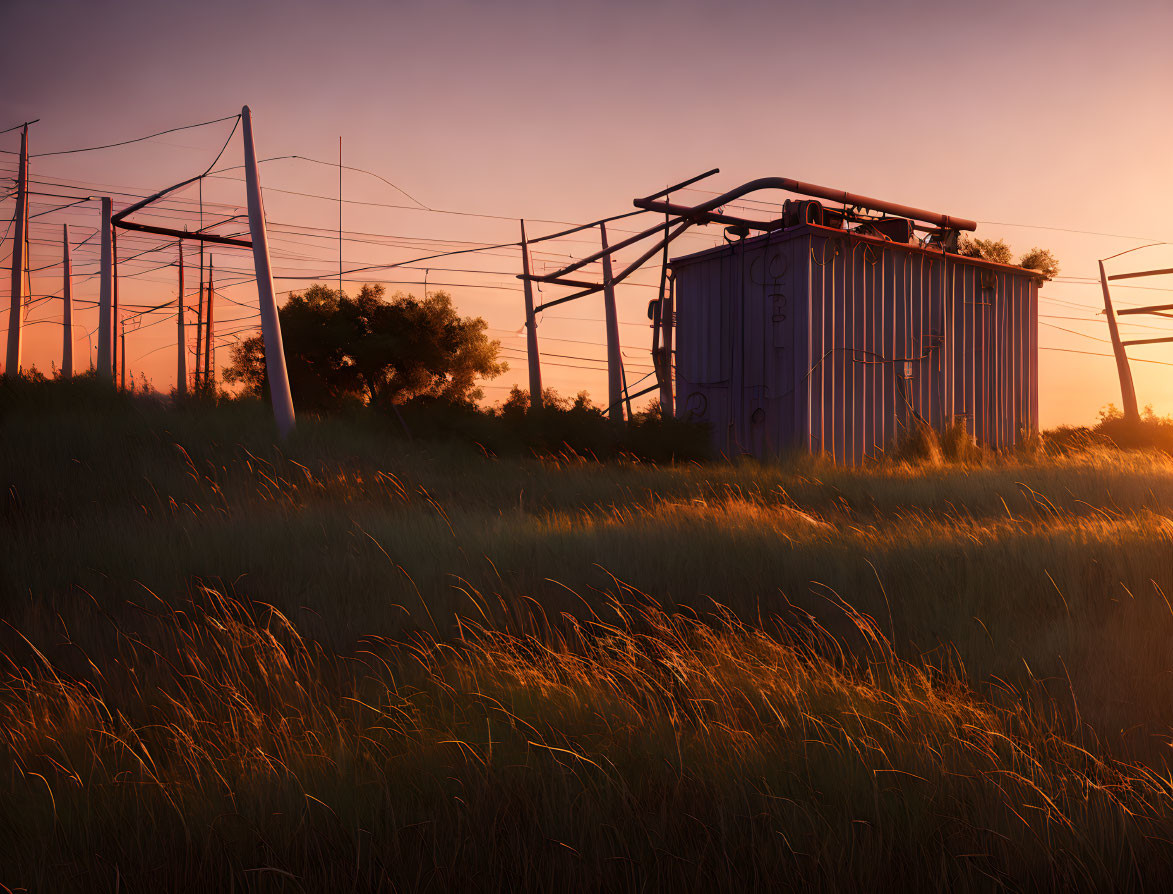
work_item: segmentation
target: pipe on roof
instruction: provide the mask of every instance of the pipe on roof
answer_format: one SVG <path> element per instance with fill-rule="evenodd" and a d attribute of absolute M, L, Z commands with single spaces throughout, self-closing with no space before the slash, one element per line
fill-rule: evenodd
<path fill-rule="evenodd" d="M 917 220 L 935 225 L 942 228 L 972 231 L 978 227 L 975 221 L 939 213 L 782 177 L 767 177 L 750 181 L 723 194 L 693 207 L 689 211 L 688 217 L 700 217 L 717 208 L 753 192 L 768 189 L 776 189 Z M 635 200 L 634 205 L 640 209 L 664 212 L 666 203 L 658 202 L 653 196 Z"/>

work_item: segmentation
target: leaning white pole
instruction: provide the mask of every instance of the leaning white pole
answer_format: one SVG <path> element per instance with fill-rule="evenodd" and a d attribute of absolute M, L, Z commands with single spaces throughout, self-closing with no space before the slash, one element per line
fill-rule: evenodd
<path fill-rule="evenodd" d="M 532 284 L 529 278 L 531 271 L 528 245 L 524 223 L 522 219 L 521 224 L 521 246 L 526 320 L 527 352 L 529 371 L 530 410 L 537 411 L 542 410 L 542 388 L 540 368 L 540 359 L 538 346 Z"/>
<path fill-rule="evenodd" d="M 186 354 L 187 348 L 185 332 L 184 295 L 184 273 L 183 242 L 181 238 L 178 243 L 178 287 L 177 310 L 177 371 L 176 394 L 181 398 L 187 395 L 187 377 Z"/>
<path fill-rule="evenodd" d="M 250 232 L 258 292 L 262 331 L 265 348 L 266 368 L 274 414 L 281 436 L 287 436 L 294 428 L 295 418 L 284 353 L 278 310 L 275 298 L 263 205 L 253 139 L 250 110 L 246 105 L 242 110 L 247 202 Z"/>
<path fill-rule="evenodd" d="M 611 257 L 609 253 L 602 256 L 606 330 L 607 348 L 608 394 L 609 418 L 613 421 L 623 421 L 623 383 L 621 351 L 619 337 L 617 313 L 612 275 Z M 599 223 L 603 251 L 609 249 L 605 224 Z"/>
<path fill-rule="evenodd" d="M 112 200 L 108 197 L 102 197 L 101 204 L 99 314 L 97 356 L 97 370 L 100 377 L 109 381 L 113 381 L 113 357 L 112 353 L 113 325 L 112 297 L 113 293 L 112 250 Z"/>
<path fill-rule="evenodd" d="M 1104 302 L 1104 311 L 1107 321 L 1109 333 L 1120 381 L 1124 417 L 1131 422 L 1137 422 L 1139 418 L 1137 398 L 1128 358 L 1119 333 L 1117 322 L 1109 292 L 1108 280 L 1102 259 L 1098 262 Z"/>
<path fill-rule="evenodd" d="M 22 328 L 25 299 L 25 269 L 27 265 L 27 212 L 28 126 L 25 124 L 22 134 L 17 180 L 17 202 L 14 221 L 13 245 L 11 259 L 11 294 L 5 373 L 11 376 L 19 375 L 21 366 Z"/>
<path fill-rule="evenodd" d="M 61 369 L 63 378 L 71 378 L 73 374 L 73 322 L 71 284 L 71 263 L 68 224 L 63 224 L 63 342 L 62 365 Z"/>

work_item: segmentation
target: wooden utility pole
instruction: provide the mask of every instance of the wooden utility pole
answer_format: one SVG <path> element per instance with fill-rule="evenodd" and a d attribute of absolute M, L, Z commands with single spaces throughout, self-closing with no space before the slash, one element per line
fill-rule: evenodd
<path fill-rule="evenodd" d="M 245 106 L 242 110 L 243 134 L 248 214 L 266 360 L 266 370 L 276 422 L 282 436 L 287 436 L 295 426 L 295 418 L 286 365 L 278 311 L 273 284 L 265 218 L 249 108 Z"/>
<path fill-rule="evenodd" d="M 120 340 L 123 348 L 125 344 L 125 323 L 120 318 L 118 283 L 117 230 L 111 227 L 112 310 L 113 332 L 114 336 L 111 343 L 112 353 L 112 371 L 118 369 L 120 357 L 124 359 L 119 343 Z M 125 366 L 123 362 L 122 366 L 121 387 L 125 389 Z M 121 340 L 117 337 L 121 331 Z"/>
<path fill-rule="evenodd" d="M 338 232 L 339 281 L 339 297 L 341 297 L 343 285 L 343 239 L 342 234 L 343 202 L 342 179 L 343 175 L 342 154 L 342 138 L 340 134 L 339 141 L 339 157 L 338 180 L 339 184 L 338 217 L 339 221 Z"/>
<path fill-rule="evenodd" d="M 15 211 L 13 243 L 11 259 L 11 277 L 10 308 L 5 373 L 10 376 L 19 376 L 21 363 L 23 314 L 27 295 L 25 287 L 25 270 L 28 265 L 27 251 L 28 243 L 28 127 L 26 123 L 22 130 L 20 153 L 17 178 L 17 202 Z"/>
<path fill-rule="evenodd" d="M 529 374 L 530 411 L 539 411 L 543 408 L 539 350 L 538 346 L 532 284 L 529 278 L 531 272 L 529 253 L 524 220 L 521 220 L 521 246 L 526 322 L 527 351 Z"/>
<path fill-rule="evenodd" d="M 113 379 L 112 345 L 113 337 L 112 235 L 112 199 L 104 196 L 101 200 L 101 219 L 99 313 L 97 357 L 97 370 L 100 377 L 108 381 Z"/>
<path fill-rule="evenodd" d="M 671 287 L 668 274 L 669 251 L 667 239 L 664 243 L 659 290 L 659 300 L 655 303 L 653 313 L 653 343 L 652 358 L 660 393 L 661 418 L 670 418 L 674 415 L 673 406 L 672 361 L 671 347 L 672 343 L 671 330 Z M 665 214 L 665 234 L 669 233 L 670 217 Z M 670 201 L 670 192 L 665 198 Z"/>
<path fill-rule="evenodd" d="M 214 382 L 212 375 L 214 360 L 213 333 L 213 307 L 214 301 L 213 270 L 214 266 L 212 257 L 210 254 L 208 258 L 207 283 L 207 303 L 205 348 L 203 382 L 210 387 Z"/>
<path fill-rule="evenodd" d="M 674 298 L 674 277 L 669 279 L 664 301 L 661 306 L 661 329 L 663 341 L 662 353 L 661 410 L 663 418 L 672 418 L 675 414 L 673 371 Z"/>
<path fill-rule="evenodd" d="M 607 348 L 608 386 L 608 416 L 613 421 L 622 422 L 624 417 L 622 404 L 623 396 L 623 377 L 621 353 L 611 260 L 609 252 L 602 255 Z M 604 222 L 599 224 L 602 248 L 605 253 L 609 246 Z"/>
<path fill-rule="evenodd" d="M 1125 348 L 1120 337 L 1116 317 L 1111 300 L 1108 283 L 1103 261 L 1098 261 L 1104 301 L 1104 310 L 1107 320 L 1111 343 L 1115 357 L 1121 387 L 1123 410 L 1126 420 L 1134 422 L 1139 421 L 1139 414 L 1137 400 L 1129 363 Z"/>
<path fill-rule="evenodd" d="M 202 370 L 203 336 L 205 273 L 204 246 L 201 241 L 200 246 L 200 279 L 197 300 L 197 312 L 196 329 L 197 337 L 195 355 L 193 387 L 199 388 Z"/>
<path fill-rule="evenodd" d="M 186 337 L 185 333 L 184 288 L 184 273 L 183 240 L 178 240 L 178 287 L 177 310 L 177 374 L 176 393 L 179 397 L 183 397 L 187 394 Z"/>
<path fill-rule="evenodd" d="M 71 281 L 71 260 L 68 225 L 63 223 L 63 333 L 62 374 L 63 378 L 71 378 L 73 374 L 73 331 Z"/>

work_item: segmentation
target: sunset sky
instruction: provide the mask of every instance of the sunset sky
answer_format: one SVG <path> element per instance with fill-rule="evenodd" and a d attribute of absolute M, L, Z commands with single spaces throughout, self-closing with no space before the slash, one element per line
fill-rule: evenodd
<path fill-rule="evenodd" d="M 697 186 L 717 191 L 759 176 L 786 176 L 976 219 L 981 237 L 1006 239 L 1019 254 L 1036 245 L 1052 249 L 1063 270 L 1040 294 L 1041 424 L 1088 421 L 1120 395 L 1104 323 L 1096 260 L 1148 242 L 1173 241 L 1172 3 L 863 2 L 779 3 L 335 3 L 171 3 L 8 0 L 1 5 L 7 46 L 0 56 L 0 129 L 39 117 L 29 134 L 32 154 L 111 143 L 252 109 L 259 158 L 294 155 L 336 163 L 341 135 L 345 164 L 383 177 L 347 170 L 343 182 L 344 267 L 385 264 L 461 247 L 516 241 L 521 216 L 533 236 L 631 208 L 631 199 L 713 167 L 721 174 Z M 206 169 L 233 126 L 227 121 L 123 147 L 32 159 L 33 215 L 65 203 L 64 195 L 116 193 L 115 208 Z M 266 162 L 261 171 L 277 275 L 280 292 L 337 277 L 338 170 L 298 158 Z M 512 369 L 486 389 L 491 401 L 525 379 L 518 250 L 496 249 L 398 267 L 389 290 L 446 289 L 464 313 L 484 316 Z M 547 312 L 540 321 L 546 384 L 571 394 L 585 387 L 600 401 L 605 393 L 602 306 L 596 296 Z M 99 207 L 95 201 L 33 219 L 32 295 L 60 295 L 61 224 L 68 221 L 75 244 L 93 234 Z M 128 366 L 165 390 L 175 381 L 175 319 L 163 311 L 127 337 Z M 226 339 L 247 334 L 256 291 L 247 251 L 213 249 L 225 299 L 216 306 Z M 629 382 L 651 372 L 646 306 L 659 272 L 653 265 L 618 292 Z M 124 265 L 119 297 L 124 305 L 159 305 L 175 296 L 174 245 Z M 1173 414 L 1172 345 L 1132 348 L 1133 366 L 1140 403 Z M 27 329 L 24 363 L 45 369 L 60 361 L 60 326 L 40 323 Z M 1119 306 L 1173 302 L 1173 277 L 1132 281 L 1113 292 Z M 204 181 L 208 216 L 245 203 L 239 168 Z M 74 251 L 76 298 L 96 299 L 96 238 Z M 536 249 L 539 273 L 597 248 L 589 235 Z M 1110 262 L 1110 272 L 1173 266 L 1173 247 L 1159 245 Z M 197 227 L 190 187 L 156 221 Z M 1173 334 L 1173 321 L 1133 317 L 1126 338 Z M 12 177 L 19 133 L 0 135 L 0 176 Z M 165 244 L 163 239 L 122 234 L 118 246 L 122 257 Z M 721 232 L 707 227 L 679 242 L 682 252 L 717 244 Z M 60 320 L 59 300 L 36 304 L 29 320 Z M 242 162 L 239 131 L 217 167 L 228 170 Z M 97 311 L 79 304 L 77 319 L 92 331 Z M 79 326 L 75 352 L 83 364 L 89 342 Z M 0 208 L 0 231 L 15 207 L 11 197 Z M 7 324 L 8 276 L 3 276 L 0 297 Z"/>

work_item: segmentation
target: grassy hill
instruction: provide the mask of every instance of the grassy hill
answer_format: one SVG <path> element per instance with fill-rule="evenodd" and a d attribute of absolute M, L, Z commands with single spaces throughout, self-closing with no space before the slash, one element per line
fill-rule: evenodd
<path fill-rule="evenodd" d="M 301 420 L 296 436 L 278 447 L 263 408 L 246 404 L 179 410 L 86 387 L 47 383 L 6 393 L 0 409 L 0 756 L 0 882 L 12 889 L 483 890 L 818 887 L 1108 888 L 1173 876 L 1173 608 L 1173 462 L 1164 453 L 1090 449 L 965 465 L 888 464 L 846 471 L 807 457 L 776 465 L 600 463 L 573 457 L 491 457 L 473 444 L 409 441 L 371 420 Z"/>

